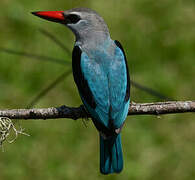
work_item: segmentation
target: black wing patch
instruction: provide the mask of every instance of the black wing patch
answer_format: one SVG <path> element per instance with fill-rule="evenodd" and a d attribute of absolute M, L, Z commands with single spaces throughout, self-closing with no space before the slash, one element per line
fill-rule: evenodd
<path fill-rule="evenodd" d="M 90 107 L 94 109 L 96 108 L 96 104 L 91 91 L 88 85 L 88 83 L 86 79 L 85 79 L 81 69 L 81 56 L 82 52 L 79 46 L 75 46 L 73 50 L 72 57 L 72 64 L 73 74 L 74 80 L 78 88 L 80 95 L 86 102 Z"/>
<path fill-rule="evenodd" d="M 125 59 L 127 74 L 127 86 L 125 99 L 126 103 L 129 99 L 130 97 L 130 78 L 128 66 L 126 56 L 123 48 L 119 41 L 115 40 L 114 43 L 115 41 L 116 46 L 118 46 L 122 51 L 124 55 Z"/>
<path fill-rule="evenodd" d="M 77 46 L 75 46 L 73 50 L 72 57 L 72 64 L 73 74 L 74 80 L 78 88 L 80 95 L 89 106 L 94 109 L 96 108 L 96 104 L 91 91 L 88 85 L 88 83 L 84 77 L 84 76 L 81 69 L 81 56 L 82 52 L 81 49 Z M 106 127 L 100 122 L 92 117 L 93 122 L 98 130 L 104 134 L 106 135 L 104 136 L 109 136 L 114 133 L 112 131 Z"/>

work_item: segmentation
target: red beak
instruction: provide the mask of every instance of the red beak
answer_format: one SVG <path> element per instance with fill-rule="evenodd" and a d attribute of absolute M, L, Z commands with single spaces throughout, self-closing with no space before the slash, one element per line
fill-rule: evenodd
<path fill-rule="evenodd" d="M 44 19 L 55 22 L 62 23 L 65 21 L 65 18 L 63 14 L 64 11 L 38 11 L 36 12 L 32 12 L 32 14 L 33 14 Z"/>

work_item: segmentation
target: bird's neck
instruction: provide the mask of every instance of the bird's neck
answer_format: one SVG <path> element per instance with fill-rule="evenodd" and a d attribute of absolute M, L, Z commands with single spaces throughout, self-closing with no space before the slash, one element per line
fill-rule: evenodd
<path fill-rule="evenodd" d="M 84 50 L 96 49 L 97 47 L 101 47 L 105 44 L 111 41 L 110 34 L 108 32 L 100 31 L 95 31 L 91 32 L 87 31 L 85 33 L 84 31 L 82 35 L 76 35 L 76 45 L 78 45 Z"/>

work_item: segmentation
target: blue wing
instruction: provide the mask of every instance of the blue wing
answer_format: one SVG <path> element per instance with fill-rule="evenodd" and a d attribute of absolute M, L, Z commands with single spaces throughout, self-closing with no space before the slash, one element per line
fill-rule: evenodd
<path fill-rule="evenodd" d="M 130 98 L 130 80 L 128 66 L 124 50 L 123 51 L 122 45 L 118 42 L 120 41 L 115 41 L 115 43 L 117 47 L 115 50 L 115 60 L 111 66 L 110 69 L 109 78 L 111 81 L 110 91 L 111 97 L 111 107 L 112 105 L 111 118 L 113 119 L 115 127 L 119 128 L 124 122 L 128 113 Z"/>
<path fill-rule="evenodd" d="M 114 54 L 110 55 L 106 52 L 102 54 L 102 51 L 95 51 L 91 56 L 84 52 L 82 52 L 78 46 L 74 46 L 76 50 L 73 51 L 73 73 L 75 81 L 78 87 L 81 98 L 87 109 L 93 117 L 94 123 L 99 131 L 104 132 L 110 129 L 116 129 L 121 127 L 126 117 L 128 112 L 129 102 L 129 78 L 128 69 L 124 53 L 117 41 L 115 41 L 116 45 L 114 52 Z"/>

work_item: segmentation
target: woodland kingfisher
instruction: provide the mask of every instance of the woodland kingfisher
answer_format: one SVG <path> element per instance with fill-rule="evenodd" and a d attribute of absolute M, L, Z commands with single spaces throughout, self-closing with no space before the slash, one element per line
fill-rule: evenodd
<path fill-rule="evenodd" d="M 127 116 L 130 102 L 130 80 L 127 61 L 124 51 L 119 41 L 111 39 L 108 28 L 102 17 L 93 10 L 86 8 L 74 8 L 66 11 L 41 11 L 33 12 L 32 14 L 47 20 L 63 24 L 69 28 L 75 35 L 76 39 L 72 55 L 72 67 L 74 80 L 76 84 L 82 101 L 86 109 L 91 116 L 93 122 L 99 133 L 100 139 L 100 172 L 104 174 L 119 173 L 123 170 L 123 158 L 120 132 Z"/>

